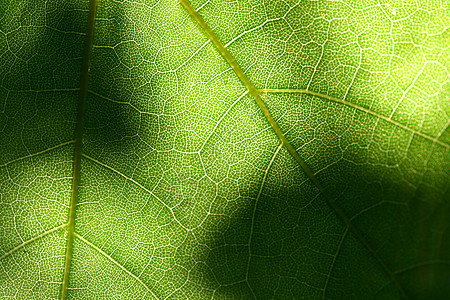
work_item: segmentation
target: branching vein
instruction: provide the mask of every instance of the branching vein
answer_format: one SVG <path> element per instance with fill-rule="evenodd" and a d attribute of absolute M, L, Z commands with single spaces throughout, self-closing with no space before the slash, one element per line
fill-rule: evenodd
<path fill-rule="evenodd" d="M 0 168 L 14 163 L 25 159 L 40 155 L 51 151 L 58 148 L 68 145 L 72 144 L 76 141 L 72 140 L 49 148 L 44 150 L 21 157 L 14 159 L 3 164 L 0 164 Z"/>
<path fill-rule="evenodd" d="M 92 243 L 87 240 L 77 233 L 75 231 L 74 236 L 76 237 L 97 251 L 101 254 L 106 258 L 117 266 L 140 283 L 155 299 L 159 299 L 150 289 L 140 278 L 132 273 L 123 266 L 118 262 L 102 250 Z"/>
<path fill-rule="evenodd" d="M 191 231 L 187 228 L 180 222 L 178 220 L 174 214 L 172 208 L 170 207 L 150 190 L 132 178 L 127 176 L 119 171 L 106 164 L 95 159 L 83 153 L 82 156 L 89 160 L 102 166 L 112 171 L 121 176 L 127 180 L 133 183 L 145 191 L 156 199 L 165 207 L 171 212 L 173 218 L 181 227 L 187 231 Z"/>
<path fill-rule="evenodd" d="M 337 258 L 340 253 L 343 242 L 345 239 L 347 235 L 348 231 L 349 228 L 347 227 L 344 232 L 339 243 L 335 253 L 330 267 L 329 268 L 328 274 L 324 285 L 323 290 L 322 299 L 325 299 L 326 294 L 326 290 L 328 286 L 329 280 L 333 271 L 336 261 Z"/>
<path fill-rule="evenodd" d="M 421 132 L 413 129 L 394 120 L 371 110 L 348 101 L 330 96 L 328 95 L 308 90 L 300 89 L 259 89 L 258 91 L 262 93 L 297 93 L 306 94 L 318 97 L 332 101 L 338 103 L 340 103 L 371 115 L 381 119 L 412 133 L 418 136 L 422 137 L 448 149 L 450 149 L 450 145 L 443 142 L 435 138 Z"/>
<path fill-rule="evenodd" d="M 3 254 L 0 258 L 0 260 L 1 260 L 12 254 L 25 246 L 49 234 L 67 226 L 69 224 L 62 224 L 62 225 L 55 227 L 36 236 L 30 239 L 15 247 L 9 251 Z"/>
<path fill-rule="evenodd" d="M 256 299 L 256 296 L 248 281 L 249 277 L 249 272 L 251 260 L 252 253 L 251 250 L 251 245 L 253 234 L 255 217 L 257 209 L 258 202 L 262 194 L 263 188 L 267 178 L 268 173 L 276 157 L 281 149 L 284 143 L 280 143 L 280 144 L 276 150 L 269 163 L 264 173 L 264 174 L 260 188 L 254 205 L 253 210 L 251 225 L 249 238 L 248 243 L 249 255 L 248 262 L 246 270 L 246 281 L 255 299 Z"/>

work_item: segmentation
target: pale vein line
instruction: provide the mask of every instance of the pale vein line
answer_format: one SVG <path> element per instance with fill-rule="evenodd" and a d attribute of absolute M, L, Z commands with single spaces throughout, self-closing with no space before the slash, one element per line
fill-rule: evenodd
<path fill-rule="evenodd" d="M 111 102 L 120 104 L 129 105 L 133 107 L 134 108 L 134 106 L 132 106 L 130 102 L 124 101 L 118 101 L 110 98 L 106 96 L 105 96 L 93 91 L 93 90 L 88 89 L 88 91 L 87 92 L 91 94 L 99 97 L 106 100 Z"/>
<path fill-rule="evenodd" d="M 76 141 L 72 140 L 49 148 L 45 150 L 31 154 L 18 158 L 15 159 L 0 165 L 0 168 L 25 159 L 40 155 L 53 150 L 67 145 L 72 144 Z"/>
<path fill-rule="evenodd" d="M 92 90 L 88 90 L 88 93 L 110 102 L 119 104 L 123 105 L 127 105 L 129 106 L 141 114 L 151 115 L 154 116 L 159 117 L 162 116 L 154 113 L 153 113 L 142 111 L 135 106 L 130 102 L 126 101 L 121 101 L 115 100 L 111 98 L 100 94 Z"/>
<path fill-rule="evenodd" d="M 299 5 L 300 1 L 289 7 L 289 8 L 283 16 L 278 18 L 270 19 L 265 20 L 264 22 L 248 30 L 246 30 L 242 32 L 236 36 L 227 43 L 224 45 L 226 49 L 227 48 L 233 43 L 240 38 L 245 35 L 259 29 L 263 28 L 267 23 L 274 22 L 280 20 L 285 20 L 286 16 L 296 7 Z M 297 30 L 292 29 L 292 27 L 290 27 L 294 35 Z M 198 13 L 199 9 L 197 9 Z"/>
<path fill-rule="evenodd" d="M 394 274 L 398 275 L 404 272 L 406 272 L 423 266 L 435 264 L 440 264 L 449 265 L 450 267 L 450 262 L 446 261 L 436 260 L 430 260 L 432 261 L 427 261 L 416 264 L 406 268 L 395 271 Z M 376 295 L 381 292 L 384 288 L 390 284 L 390 282 L 387 282 L 378 289 L 375 294 Z"/>
<path fill-rule="evenodd" d="M 326 289 L 328 285 L 330 277 L 335 265 L 336 259 L 340 253 L 341 247 L 346 236 L 348 232 L 349 227 L 346 227 L 345 231 L 340 241 L 334 256 L 330 267 L 329 270 L 323 289 L 322 299 L 325 299 Z"/>
<path fill-rule="evenodd" d="M 394 274 L 398 274 L 413 270 L 413 269 L 423 267 L 421 266 L 425 266 L 434 264 L 438 264 L 449 265 L 450 267 L 450 261 L 438 260 L 429 260 L 431 261 L 427 261 L 415 264 L 411 266 L 406 268 L 400 269 L 394 272 Z"/>
<path fill-rule="evenodd" d="M 210 41 L 209 39 L 201 46 L 189 57 L 179 66 L 170 72 L 177 71 L 185 65 L 192 59 L 196 56 L 199 51 L 203 49 L 206 45 L 210 43 Z"/>
<path fill-rule="evenodd" d="M 137 276 L 128 270 L 118 262 L 101 249 L 89 241 L 82 237 L 82 236 L 75 232 L 74 235 L 88 245 L 97 251 L 110 261 L 136 280 L 143 286 L 145 287 L 145 288 L 154 298 L 159 299 L 147 285 Z"/>
<path fill-rule="evenodd" d="M 1 260 L 12 254 L 18 250 L 31 243 L 49 234 L 67 226 L 69 224 L 63 224 L 49 230 L 42 233 L 30 239 L 15 247 L 9 251 L 3 254 L 0 258 L 0 260 Z"/>
<path fill-rule="evenodd" d="M 277 136 L 289 152 L 301 167 L 305 173 L 325 198 L 327 202 L 334 210 L 339 217 L 359 240 L 371 253 L 381 266 L 382 266 L 386 273 L 394 283 L 404 298 L 406 298 L 405 292 L 392 272 L 378 254 L 359 231 L 351 223 L 349 219 L 338 205 L 333 197 L 329 194 L 318 180 L 311 169 L 300 156 L 295 148 L 290 143 L 273 117 L 261 97 L 261 92 L 255 88 L 253 84 L 237 63 L 233 57 L 217 36 L 190 3 L 189 0 L 179 0 L 183 6 L 197 24 L 211 40 L 221 55 L 233 69 L 238 77 L 253 97 Z"/>
<path fill-rule="evenodd" d="M 242 32 L 232 39 L 226 44 L 225 43 L 225 47 L 228 47 L 234 42 L 238 39 L 245 35 L 263 27 L 268 23 L 271 22 L 276 21 L 282 18 L 275 18 L 277 19 L 272 19 L 266 20 L 262 23 L 261 24 L 254 27 L 248 30 Z"/>
<path fill-rule="evenodd" d="M 392 113 L 390 114 L 389 118 L 392 118 L 395 114 L 397 110 L 403 102 L 410 90 L 414 88 L 419 77 L 423 74 L 424 70 L 427 65 L 427 62 L 424 62 L 426 63 L 422 65 L 422 67 L 413 80 L 409 86 L 407 87 L 402 96 L 393 109 Z"/>
<path fill-rule="evenodd" d="M 258 91 L 262 93 L 295 93 L 306 94 L 322 98 L 351 107 L 369 114 L 386 121 L 392 124 L 410 132 L 431 141 L 444 147 L 450 150 L 450 145 L 443 142 L 439 140 L 421 132 L 408 127 L 390 118 L 353 103 L 348 101 L 337 98 L 324 94 L 308 90 L 298 89 L 290 89 L 259 89 Z"/>
<path fill-rule="evenodd" d="M 276 157 L 281 149 L 284 143 L 280 143 L 280 144 L 276 150 L 269 163 L 264 173 L 264 175 L 262 181 L 253 209 L 252 219 L 249 238 L 248 242 L 249 256 L 246 272 L 246 282 L 252 293 L 255 299 L 257 299 L 255 294 L 253 290 L 248 281 L 248 279 L 250 264 L 252 254 L 251 251 L 251 243 L 253 235 L 255 217 L 257 209 L 258 202 L 261 196 L 266 179 L 269 171 Z"/>
<path fill-rule="evenodd" d="M 229 112 L 244 96 L 248 94 L 248 93 L 247 89 L 241 96 L 239 96 L 235 102 L 231 104 L 231 105 L 225 112 L 222 116 L 217 122 L 215 126 L 212 131 L 203 144 L 198 152 L 200 153 L 209 140 L 216 130 L 219 125 L 220 125 L 222 121 Z"/>
<path fill-rule="evenodd" d="M 127 176 L 119 171 L 104 163 L 83 153 L 82 156 L 87 159 L 108 169 L 121 176 L 127 180 L 133 183 L 148 193 L 156 199 L 165 207 L 171 212 L 173 218 L 181 227 L 187 231 L 192 231 L 181 224 L 175 216 L 173 212 L 172 208 L 165 203 L 151 191 L 141 184 L 132 178 Z"/>
<path fill-rule="evenodd" d="M 442 134 L 446 132 L 446 131 L 450 126 L 450 118 L 449 121 L 447 123 L 439 133 L 436 137 L 436 139 L 439 139 L 442 135 Z"/>

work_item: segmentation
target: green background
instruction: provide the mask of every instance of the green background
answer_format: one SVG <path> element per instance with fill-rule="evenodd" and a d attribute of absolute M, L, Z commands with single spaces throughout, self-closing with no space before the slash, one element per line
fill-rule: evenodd
<path fill-rule="evenodd" d="M 353 103 L 354 107 L 298 92 L 268 92 L 261 95 L 284 134 L 360 235 L 349 229 L 291 155 L 283 147 L 255 101 L 217 49 L 178 1 L 98 1 L 83 129 L 83 155 L 76 213 L 75 238 L 69 278 L 68 298 L 73 299 L 207 299 L 211 298 L 260 299 L 350 299 L 443 298 L 450 293 L 450 12 L 448 1 L 222 1 L 197 1 L 192 4 L 230 52 L 257 89 L 306 89 Z M 67 223 L 72 190 L 74 142 L 89 5 L 88 1 L 0 1 L 0 297 L 6 299 L 59 299 L 64 271 L 67 228 L 52 229 Z"/>

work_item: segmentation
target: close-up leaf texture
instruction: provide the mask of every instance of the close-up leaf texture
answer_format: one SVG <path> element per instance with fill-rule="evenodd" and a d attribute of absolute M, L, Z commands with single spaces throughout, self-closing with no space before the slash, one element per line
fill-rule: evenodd
<path fill-rule="evenodd" d="M 450 295 L 450 4 L 448 0 L 415 1 L 411 0 L 194 0 L 0 0 L 0 299 L 444 299 Z"/>

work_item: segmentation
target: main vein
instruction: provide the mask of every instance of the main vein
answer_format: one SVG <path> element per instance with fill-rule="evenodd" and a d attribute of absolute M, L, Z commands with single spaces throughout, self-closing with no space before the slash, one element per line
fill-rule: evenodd
<path fill-rule="evenodd" d="M 238 77 L 247 89 L 249 94 L 251 94 L 278 137 L 283 144 L 315 184 L 317 181 L 312 171 L 301 158 L 293 147 L 289 142 L 272 116 L 265 104 L 259 92 L 251 82 L 226 48 L 216 35 L 203 19 L 193 7 L 188 0 L 180 0 L 180 2 L 198 24 L 205 32 L 207 36 L 213 43 L 223 57 L 232 68 Z"/>
<path fill-rule="evenodd" d="M 61 299 L 66 300 L 68 292 L 69 276 L 72 256 L 75 225 L 76 210 L 78 194 L 78 189 L 80 178 L 80 173 L 82 153 L 82 145 L 83 123 L 85 108 L 85 104 L 88 88 L 88 81 L 90 58 L 93 41 L 94 27 L 96 11 L 96 0 L 90 0 L 89 11 L 85 44 L 82 68 L 81 72 L 79 102 L 75 135 L 75 141 L 74 160 L 73 171 L 72 190 L 67 229 L 68 233 L 65 260 L 64 273 L 61 294 Z"/>
<path fill-rule="evenodd" d="M 329 193 L 325 189 L 315 176 L 313 171 L 309 167 L 303 160 L 287 139 L 274 119 L 265 104 L 261 96 L 259 91 L 248 78 L 221 41 L 198 13 L 188 0 L 180 0 L 181 3 L 194 20 L 201 28 L 227 62 L 232 68 L 238 77 L 253 97 L 277 136 L 288 151 L 302 168 L 306 174 L 325 198 L 327 202 L 335 211 L 338 216 L 369 251 L 380 264 L 397 288 L 403 297 L 406 298 L 405 294 L 401 286 L 391 270 L 387 266 L 378 254 L 358 230 L 352 225 L 350 220 L 339 207 Z"/>

